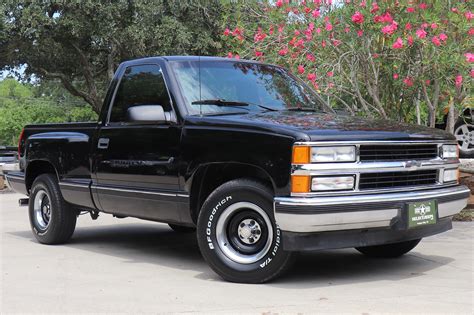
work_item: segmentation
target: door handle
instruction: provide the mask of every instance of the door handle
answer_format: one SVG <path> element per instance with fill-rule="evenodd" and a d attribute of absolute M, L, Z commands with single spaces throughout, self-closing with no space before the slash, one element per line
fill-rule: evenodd
<path fill-rule="evenodd" d="M 97 147 L 99 148 L 97 149 L 107 149 L 109 145 L 109 138 L 99 138 Z"/>

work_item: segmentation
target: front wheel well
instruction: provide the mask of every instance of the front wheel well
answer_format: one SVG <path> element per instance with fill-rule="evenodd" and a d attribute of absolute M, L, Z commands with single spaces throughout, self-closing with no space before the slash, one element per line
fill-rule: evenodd
<path fill-rule="evenodd" d="M 54 174 L 57 178 L 57 172 L 53 165 L 50 162 L 42 160 L 36 160 L 38 161 L 33 161 L 29 162 L 25 172 L 25 183 L 27 191 L 29 192 L 35 179 L 40 175 L 45 174 Z"/>
<path fill-rule="evenodd" d="M 220 163 L 218 164 L 212 164 L 204 166 L 197 170 L 193 177 L 190 192 L 190 205 L 191 217 L 194 223 L 196 223 L 202 205 L 209 195 L 219 186 L 229 181 L 242 178 L 246 178 L 255 180 L 270 188 L 273 193 L 274 191 L 274 183 L 268 173 L 256 166 L 247 164 L 233 163 Z"/>

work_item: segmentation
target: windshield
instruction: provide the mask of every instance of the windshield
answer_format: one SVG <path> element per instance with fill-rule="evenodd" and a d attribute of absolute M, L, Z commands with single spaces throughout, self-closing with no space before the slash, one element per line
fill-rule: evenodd
<path fill-rule="evenodd" d="M 190 114 L 222 114 L 238 112 L 254 112 L 274 110 L 305 109 L 320 111 L 324 108 L 323 100 L 310 88 L 300 80 L 294 77 L 282 68 L 274 66 L 254 63 L 229 61 L 201 61 L 200 66 L 198 61 L 175 61 L 172 68 L 180 86 Z M 231 105 L 239 102 L 249 106 Z M 201 90 L 199 86 L 199 77 L 201 81 Z M 203 99 L 208 101 L 200 103 Z"/>

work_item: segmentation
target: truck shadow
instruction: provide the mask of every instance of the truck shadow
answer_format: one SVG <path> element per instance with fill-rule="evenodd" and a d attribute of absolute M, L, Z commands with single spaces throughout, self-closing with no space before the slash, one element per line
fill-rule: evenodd
<path fill-rule="evenodd" d="M 197 271 L 196 278 L 208 281 L 222 281 L 207 265 L 201 256 L 199 251 L 195 234 L 182 234 L 172 231 L 166 224 L 139 224 L 127 224 L 107 225 L 88 227 L 78 227 L 69 243 L 61 246 L 89 251 L 101 255 L 107 255 L 117 257 L 121 259 L 120 263 L 149 263 L 168 267 L 174 269 Z M 455 260 L 449 257 L 422 254 L 418 248 L 409 254 L 395 259 L 376 259 L 366 258 L 353 249 L 333 250 L 299 253 L 294 264 L 286 274 L 267 285 L 277 287 L 299 289 L 340 285 L 352 283 L 365 283 L 375 281 L 398 281 L 423 275 L 431 270 L 447 264 Z M 30 231 L 19 231 L 10 234 L 28 239 L 36 243 Z M 418 246 L 422 247 L 423 243 Z"/>

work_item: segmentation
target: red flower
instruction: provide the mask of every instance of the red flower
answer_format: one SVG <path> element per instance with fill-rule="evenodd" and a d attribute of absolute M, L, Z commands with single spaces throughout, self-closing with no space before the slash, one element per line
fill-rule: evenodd
<path fill-rule="evenodd" d="M 229 52 L 227 56 L 227 58 L 233 58 L 233 56 L 232 52 Z"/>
<path fill-rule="evenodd" d="M 473 36 L 474 34 L 474 28 L 471 27 L 468 32 L 468 35 Z"/>
<path fill-rule="evenodd" d="M 413 84 L 413 79 L 411 77 L 407 77 L 403 79 L 403 83 L 408 87 L 412 87 L 414 83 Z"/>
<path fill-rule="evenodd" d="M 438 25 L 436 23 L 432 23 L 431 26 L 432 29 L 434 29 L 438 28 Z"/>
<path fill-rule="evenodd" d="M 444 42 L 445 41 L 446 41 L 448 37 L 445 33 L 441 33 L 439 36 L 439 39 Z"/>
<path fill-rule="evenodd" d="M 412 27 L 411 23 L 406 23 L 405 28 L 405 30 L 411 30 L 412 28 Z"/>
<path fill-rule="evenodd" d="M 329 22 L 326 22 L 325 28 L 327 31 L 331 31 L 333 28 L 332 24 L 328 21 Z"/>
<path fill-rule="evenodd" d="M 474 77 L 474 69 L 471 69 L 470 71 L 470 75 L 473 79 Z"/>
<path fill-rule="evenodd" d="M 234 58 L 238 60 L 240 59 L 240 56 L 237 54 L 235 54 Z"/>
<path fill-rule="evenodd" d="M 356 11 L 352 16 L 352 22 L 356 24 L 362 24 L 364 21 L 364 17 L 362 13 L 358 11 Z"/>
<path fill-rule="evenodd" d="M 277 0 L 275 4 L 276 4 L 276 6 L 280 8 L 281 7 L 283 6 L 283 1 L 281 0 Z"/>
<path fill-rule="evenodd" d="M 373 2 L 372 5 L 372 9 L 371 7 L 370 13 L 374 13 L 378 11 L 379 9 L 378 3 L 377 2 Z"/>
<path fill-rule="evenodd" d="M 411 46 L 412 46 L 414 41 L 412 36 L 410 34 L 407 38 L 408 45 Z"/>
<path fill-rule="evenodd" d="M 425 85 L 429 86 L 431 82 L 428 78 L 426 81 L 425 79 Z"/>
<path fill-rule="evenodd" d="M 417 37 L 421 39 L 426 38 L 427 33 L 426 31 L 422 29 L 418 29 L 416 32 L 416 35 L 419 36 Z"/>
<path fill-rule="evenodd" d="M 320 16 L 320 10 L 318 9 L 314 9 L 312 12 L 312 16 L 315 18 L 319 18 Z"/>
<path fill-rule="evenodd" d="M 302 74 L 306 71 L 305 70 L 304 66 L 300 65 L 299 65 L 297 69 L 298 69 L 298 73 L 301 74 Z"/>
<path fill-rule="evenodd" d="M 440 38 L 439 40 L 438 36 L 433 36 L 432 41 L 432 42 L 435 46 L 439 46 L 441 45 Z"/>
<path fill-rule="evenodd" d="M 306 55 L 307 60 L 312 61 L 310 62 L 314 62 L 316 60 L 313 54 L 309 53 Z"/>
<path fill-rule="evenodd" d="M 421 26 L 424 30 L 425 29 L 428 27 L 428 24 L 426 23 L 422 23 Z"/>
<path fill-rule="evenodd" d="M 427 9 L 427 4 L 425 3 L 420 3 L 419 6 L 419 8 L 423 10 Z"/>
<path fill-rule="evenodd" d="M 263 33 L 261 28 L 259 27 L 257 32 L 254 37 L 254 42 L 256 43 L 264 40 L 265 39 L 267 35 L 264 33 Z"/>
<path fill-rule="evenodd" d="M 391 35 L 396 31 L 398 27 L 398 23 L 394 21 L 390 23 L 392 24 L 387 25 L 382 28 L 382 32 L 386 35 Z"/>
<path fill-rule="evenodd" d="M 403 41 L 399 36 L 396 41 L 393 43 L 392 48 L 395 49 L 399 49 L 403 48 Z"/>
<path fill-rule="evenodd" d="M 345 27 L 344 30 L 345 34 L 346 33 L 350 32 L 350 28 L 349 27 Z"/>
<path fill-rule="evenodd" d="M 255 55 L 256 57 L 260 57 L 263 56 L 263 52 L 259 51 L 255 51 Z"/>
<path fill-rule="evenodd" d="M 463 77 L 461 75 L 457 75 L 455 79 L 455 85 L 458 89 L 459 88 L 462 86 L 463 81 Z"/>
<path fill-rule="evenodd" d="M 363 30 L 358 30 L 357 33 L 358 37 L 362 37 L 363 35 Z"/>
<path fill-rule="evenodd" d="M 381 22 L 387 23 L 391 23 L 393 22 L 393 18 L 389 12 L 385 12 L 381 17 Z"/>
<path fill-rule="evenodd" d="M 307 79 L 310 81 L 312 81 L 316 80 L 316 75 L 314 73 L 310 73 L 307 75 Z"/>
<path fill-rule="evenodd" d="M 333 73 L 334 72 L 330 71 L 328 72 L 327 73 L 328 78 L 329 77 L 333 77 Z"/>
<path fill-rule="evenodd" d="M 311 12 L 311 8 L 307 7 L 305 7 L 304 10 L 306 14 L 309 14 Z"/>
<path fill-rule="evenodd" d="M 281 56 L 285 56 L 288 52 L 288 49 L 286 48 L 279 50 L 278 54 Z"/>
<path fill-rule="evenodd" d="M 229 35 L 231 32 L 229 28 L 226 28 L 223 34 L 225 35 L 223 36 L 229 36 Z"/>
<path fill-rule="evenodd" d="M 409 7 L 405 10 L 409 13 L 411 13 L 415 12 L 415 8 L 411 7 Z"/>
<path fill-rule="evenodd" d="M 396 73 L 393 74 L 393 79 L 397 80 L 399 77 L 400 76 Z"/>
<path fill-rule="evenodd" d="M 474 54 L 472 53 L 465 53 L 464 56 L 466 57 L 466 61 L 470 63 L 474 62 Z"/>
<path fill-rule="evenodd" d="M 473 13 L 470 11 L 469 11 L 465 13 L 465 16 L 468 21 L 469 21 L 474 18 L 474 13 Z"/>

